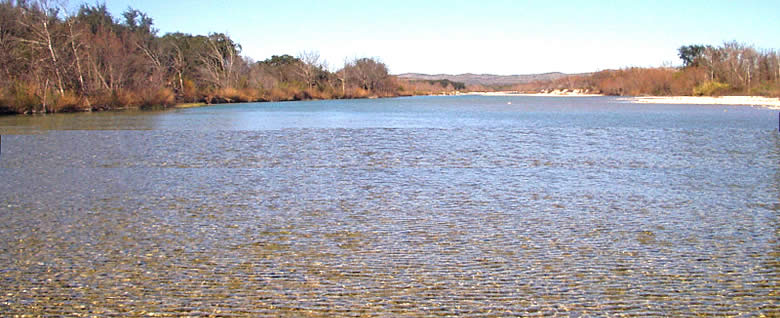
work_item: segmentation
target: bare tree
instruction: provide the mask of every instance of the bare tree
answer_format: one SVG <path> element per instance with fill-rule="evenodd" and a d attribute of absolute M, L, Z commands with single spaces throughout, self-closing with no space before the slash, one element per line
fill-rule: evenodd
<path fill-rule="evenodd" d="M 347 80 L 349 76 L 349 69 L 351 69 L 353 65 L 352 62 L 345 58 L 344 60 L 344 64 L 343 68 L 336 73 L 336 77 L 341 83 L 342 93 L 342 97 L 346 97 L 346 92 Z"/>
<path fill-rule="evenodd" d="M 213 34 L 207 38 L 206 48 L 200 57 L 201 67 L 201 74 L 203 79 L 218 88 L 222 88 L 231 87 L 234 81 L 234 70 L 236 63 L 241 61 L 238 52 L 239 48 L 230 38 L 223 34 Z"/>
<path fill-rule="evenodd" d="M 18 76 L 21 72 L 20 68 L 26 63 L 19 57 L 23 55 L 19 51 L 24 44 L 19 43 L 17 35 L 19 34 L 21 25 L 17 21 L 20 10 L 11 3 L 4 1 L 0 3 L 0 68 L 3 72 L 3 76 L 0 80 L 0 83 L 7 81 Z"/>
<path fill-rule="evenodd" d="M 168 41 L 166 45 L 168 45 L 168 49 L 166 50 L 168 53 L 167 59 L 167 63 L 166 63 L 171 70 L 175 74 L 178 86 L 177 91 L 181 94 L 184 90 L 183 75 L 185 64 L 184 56 L 182 50 L 178 44 L 172 41 Z"/>
<path fill-rule="evenodd" d="M 360 88 L 371 91 L 375 91 L 379 89 L 384 89 L 384 81 L 389 77 L 388 70 L 384 63 L 380 62 L 376 59 L 372 58 L 360 58 L 352 62 L 352 67 L 349 68 L 350 77 L 352 78 L 353 82 L 357 83 Z"/>
<path fill-rule="evenodd" d="M 315 51 L 304 51 L 299 53 L 297 57 L 300 61 L 297 66 L 296 70 L 304 81 L 307 87 L 308 88 L 312 88 L 315 83 L 317 75 L 322 69 L 322 65 L 320 63 L 320 56 L 319 52 Z"/>
<path fill-rule="evenodd" d="M 64 89 L 61 71 L 60 62 L 55 47 L 59 47 L 55 42 L 52 27 L 57 21 L 58 9 L 52 5 L 48 0 L 38 0 L 28 6 L 21 6 L 23 13 L 17 21 L 21 25 L 26 28 L 28 37 L 19 39 L 21 42 L 26 43 L 35 48 L 41 53 L 47 52 L 41 55 L 48 55 L 44 60 L 48 60 L 51 68 L 55 74 L 57 82 L 57 89 L 60 95 L 64 95 Z"/>

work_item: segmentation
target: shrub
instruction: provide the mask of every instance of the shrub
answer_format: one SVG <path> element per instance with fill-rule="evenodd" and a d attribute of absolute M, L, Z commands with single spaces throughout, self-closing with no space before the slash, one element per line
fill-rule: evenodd
<path fill-rule="evenodd" d="M 774 83 L 764 83 L 757 87 L 752 88 L 750 93 L 753 95 L 773 97 L 780 97 L 780 82 L 776 82 Z"/>
<path fill-rule="evenodd" d="M 35 93 L 36 88 L 32 84 L 28 84 L 23 82 L 15 82 L 8 87 L 0 92 L 0 111 L 15 113 L 27 113 L 35 111 L 38 107 L 42 105 L 40 98 Z"/>
<path fill-rule="evenodd" d="M 357 87 L 359 88 L 349 88 L 347 89 L 345 98 L 366 98 L 370 96 L 370 92 L 368 90 L 361 88 Z"/>
<path fill-rule="evenodd" d="M 266 92 L 266 96 L 263 98 L 269 101 L 283 101 L 292 100 L 294 96 L 281 87 L 273 87 L 271 90 Z"/>
<path fill-rule="evenodd" d="M 152 89 L 145 91 L 142 97 L 139 106 L 142 108 L 151 108 L 172 106 L 175 102 L 175 95 L 173 91 L 169 88 L 161 88 L 157 89 Z"/>
<path fill-rule="evenodd" d="M 240 90 L 230 87 L 226 88 L 223 88 L 216 91 L 216 99 L 230 103 L 235 102 L 247 102 L 253 100 L 253 95 L 249 92 Z"/>
<path fill-rule="evenodd" d="M 698 85 L 693 88 L 693 94 L 697 96 L 717 96 L 722 94 L 726 92 L 730 89 L 730 85 L 723 83 L 715 81 L 708 81 Z"/>
<path fill-rule="evenodd" d="M 182 80 L 183 88 L 179 93 L 179 97 L 184 101 L 188 102 L 192 102 L 198 100 L 199 96 L 198 95 L 198 90 L 195 84 L 192 80 L 188 79 Z"/>
<path fill-rule="evenodd" d="M 72 112 L 82 110 L 82 103 L 81 99 L 75 93 L 71 91 L 67 91 L 62 95 L 55 95 L 55 99 L 51 106 L 51 112 Z"/>
<path fill-rule="evenodd" d="M 142 98 L 139 98 L 138 94 L 132 91 L 121 89 L 117 89 L 112 92 L 112 106 L 123 108 L 124 107 L 136 107 L 141 106 L 142 102 Z"/>

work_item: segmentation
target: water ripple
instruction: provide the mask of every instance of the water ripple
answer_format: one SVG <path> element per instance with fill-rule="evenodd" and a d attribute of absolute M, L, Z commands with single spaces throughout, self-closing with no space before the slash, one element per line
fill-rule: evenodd
<path fill-rule="evenodd" d="M 745 129 L 706 130 L 677 128 L 643 129 L 620 127 L 581 129 L 553 127 L 471 127 L 467 128 L 319 128 L 268 130 L 76 130 L 45 134 L 4 136 L 0 211 L 0 315 L 195 316 L 543 316 L 556 315 L 703 316 L 774 315 L 780 314 L 778 229 L 780 141 L 773 132 Z"/>

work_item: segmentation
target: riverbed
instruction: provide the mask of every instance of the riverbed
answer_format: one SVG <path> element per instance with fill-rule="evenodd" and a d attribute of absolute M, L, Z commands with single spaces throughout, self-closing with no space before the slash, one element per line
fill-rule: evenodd
<path fill-rule="evenodd" d="M 742 106 L 636 105 L 611 97 L 445 96 L 361 100 L 239 104 L 144 112 L 117 112 L 0 117 L 0 218 L 0 315 L 66 315 L 380 316 L 479 315 L 492 316 L 565 315 L 777 315 L 780 311 L 779 286 L 780 140 L 776 111 Z"/>

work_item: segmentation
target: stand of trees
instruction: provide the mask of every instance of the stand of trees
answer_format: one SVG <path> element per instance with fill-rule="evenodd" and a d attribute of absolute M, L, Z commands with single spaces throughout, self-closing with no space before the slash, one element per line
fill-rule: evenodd
<path fill-rule="evenodd" d="M 707 95 L 711 96 L 724 95 L 755 95 L 780 97 L 780 55 L 776 50 L 766 49 L 759 49 L 735 42 L 727 42 L 720 46 L 689 45 L 679 48 L 678 55 L 684 63 L 680 68 L 665 67 L 653 68 L 629 68 L 617 70 L 607 70 L 585 75 L 569 76 L 552 81 L 536 82 L 515 86 L 511 89 L 523 91 L 579 90 L 610 95 Z"/>
<path fill-rule="evenodd" d="M 450 95 L 467 89 L 465 83 L 452 81 L 445 79 L 439 80 L 402 80 L 401 90 L 404 95 Z"/>
<path fill-rule="evenodd" d="M 283 55 L 256 62 L 241 55 L 241 46 L 225 34 L 194 35 L 181 33 L 171 33 L 159 36 L 151 18 L 139 10 L 129 9 L 118 18 L 112 17 L 104 4 L 82 5 L 73 14 L 49 0 L 0 0 L 0 113 L 37 113 L 115 109 L 133 107 L 165 107 L 180 103 L 199 102 L 212 103 L 347 98 L 360 98 L 452 93 L 466 89 L 462 82 L 402 80 L 390 75 L 385 64 L 374 58 L 358 58 L 345 61 L 342 68 L 333 73 L 317 52 L 302 52 L 296 56 Z M 721 46 L 687 45 L 677 51 L 684 65 L 679 68 L 631 68 L 605 71 L 513 86 L 508 89 L 523 91 L 576 90 L 613 95 L 719 95 L 738 94 L 780 96 L 780 54 L 774 50 L 762 50 L 734 42 L 727 42 Z"/>
<path fill-rule="evenodd" d="M 389 75 L 386 65 L 374 58 L 359 58 L 345 61 L 344 67 L 332 73 L 316 52 L 303 52 L 295 57 L 289 55 L 275 56 L 264 61 L 255 62 L 241 55 L 241 46 L 225 34 L 193 35 L 173 32 L 159 37 L 149 15 L 129 8 L 119 19 L 112 16 L 104 4 L 83 5 L 73 14 L 49 0 L 0 0 L 0 113 L 39 113 L 69 111 L 83 111 L 137 107 L 166 107 L 177 103 L 198 102 L 208 103 L 346 98 L 384 97 L 414 94 L 414 85 Z"/>

